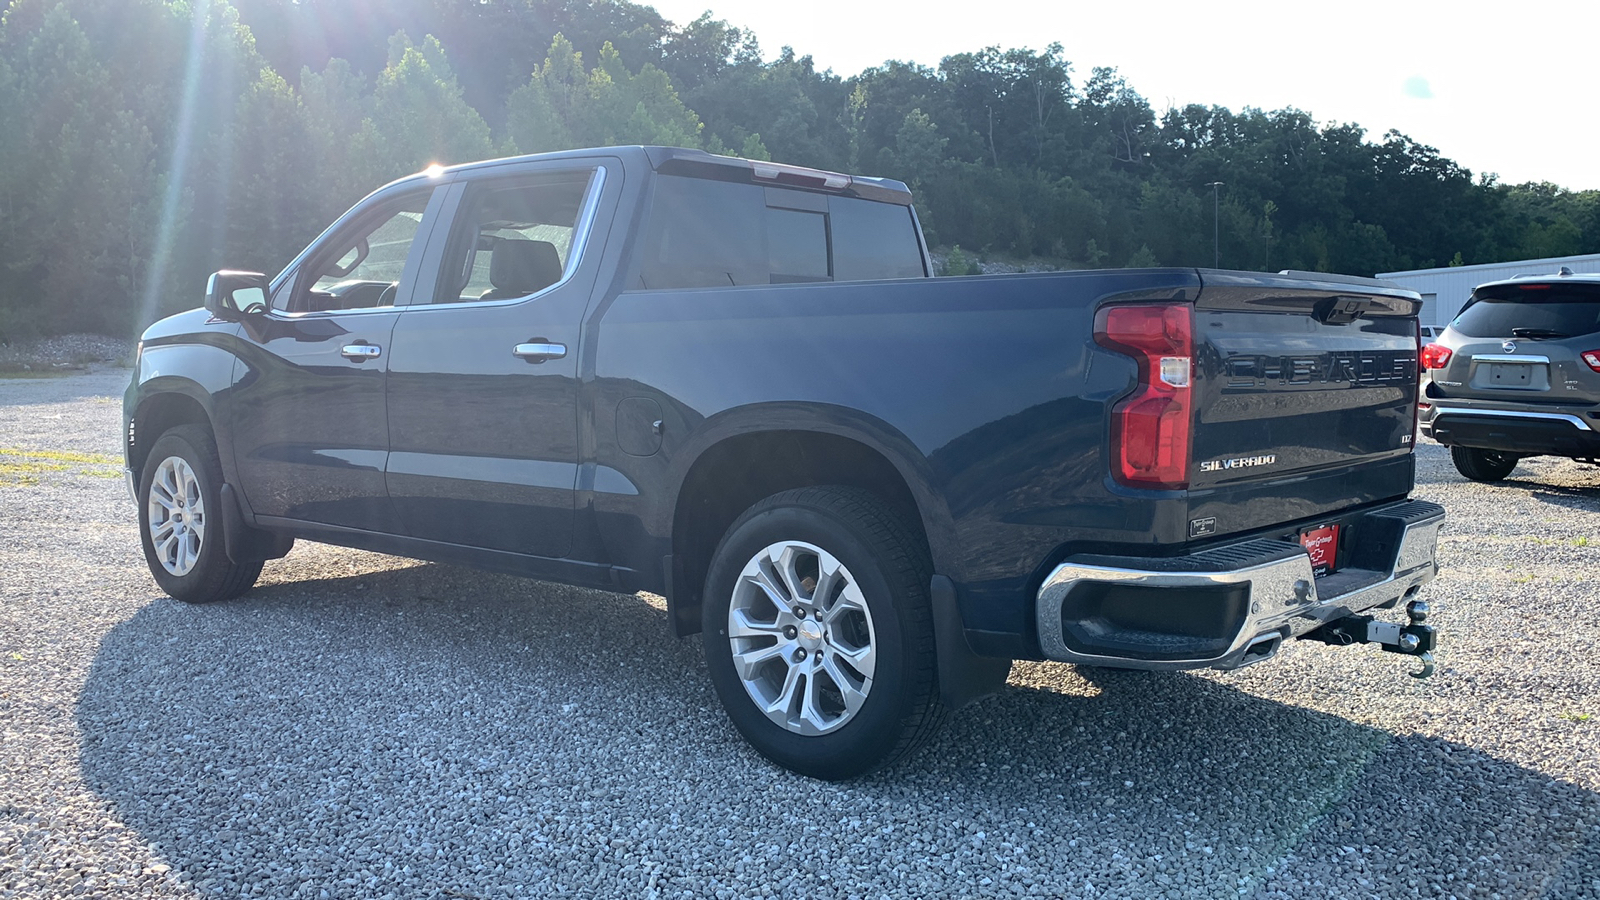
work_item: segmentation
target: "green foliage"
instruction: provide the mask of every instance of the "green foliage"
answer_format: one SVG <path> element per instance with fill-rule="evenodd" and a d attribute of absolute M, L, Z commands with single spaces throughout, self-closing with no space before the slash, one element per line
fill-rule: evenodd
<path fill-rule="evenodd" d="M 943 158 L 948 139 L 939 136 L 937 126 L 930 117 L 918 109 L 914 109 L 905 115 L 900 129 L 896 132 L 894 162 L 913 189 L 919 189 L 925 181 L 935 175 Z"/>
<path fill-rule="evenodd" d="M 1156 267 L 1160 265 L 1159 260 L 1147 245 L 1143 245 L 1129 258 L 1124 268 L 1145 268 Z"/>
<path fill-rule="evenodd" d="M 959 245 L 954 245 L 946 256 L 942 265 L 937 273 L 942 276 L 957 276 L 983 274 L 978 260 L 972 258 L 962 251 Z"/>
<path fill-rule="evenodd" d="M 378 78 L 372 101 L 371 123 L 376 145 L 374 184 L 420 170 L 431 164 L 453 164 L 492 156 L 489 128 L 477 111 L 467 105 L 439 41 L 428 35 L 420 47 L 413 45 L 402 31 L 390 41 L 390 63 Z"/>
<path fill-rule="evenodd" d="M 31 35 L 8 35 L 7 44 L 15 48 L 14 67 L 0 63 L 0 110 L 5 110 L 5 168 L 0 173 L 0 207 L 4 212 L 4 241 L 0 243 L 0 286 L 7 292 L 0 300 L 0 336 L 59 331 L 69 327 L 119 332 L 127 328 L 130 308 L 113 300 L 128 293 L 141 279 L 150 250 L 148 219 L 151 205 L 144 186 L 153 176 L 153 142 L 147 129 L 122 106 L 115 84 L 67 8 L 59 3 L 42 12 Z"/>
<path fill-rule="evenodd" d="M 1271 270 L 1294 268 L 1355 273 L 1600 251 L 1600 192 L 1478 178 L 1435 150 L 1394 131 L 1372 139 L 1358 124 L 1318 122 L 1308 111 L 1186 106 L 1158 114 L 1114 68 L 1076 73 L 1061 49 L 985 48 L 927 64 L 893 61 L 844 79 L 787 46 L 767 61 L 754 35 L 706 14 L 680 28 L 632 0 L 372 0 L 355 16 L 345 0 L 183 0 L 9 0 L 0 26 L 0 339 L 76 328 L 125 333 L 168 311 L 195 306 L 207 272 L 225 265 L 275 271 L 348 205 L 383 183 L 437 162 L 619 143 L 669 144 L 903 180 L 914 190 L 926 235 L 954 246 L 940 273 L 977 271 L 973 251 L 1070 265 L 1205 266 Z"/>
<path fill-rule="evenodd" d="M 581 54 L 562 35 L 557 35 L 542 66 L 534 71 L 529 82 L 512 93 L 508 101 L 508 146 L 519 152 L 540 152 L 581 147 L 626 144 L 653 144 L 690 147 L 703 147 L 701 121 L 680 99 L 665 71 L 647 63 L 636 73 L 629 70 L 614 47 L 608 43 L 602 47 L 597 67 L 585 72 Z"/>

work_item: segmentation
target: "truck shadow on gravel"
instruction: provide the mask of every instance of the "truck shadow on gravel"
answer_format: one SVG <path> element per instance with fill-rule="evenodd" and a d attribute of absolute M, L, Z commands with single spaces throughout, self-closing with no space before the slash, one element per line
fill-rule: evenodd
<path fill-rule="evenodd" d="M 1524 482 L 1521 486 L 1525 487 L 1533 498 L 1539 501 L 1564 508 L 1593 513 L 1600 513 L 1600 482 L 1591 485 L 1575 484 L 1553 484 L 1541 482 Z"/>
<path fill-rule="evenodd" d="M 890 771 L 844 785 L 813 782 L 765 764 L 736 737 L 708 686 L 697 642 L 670 638 L 663 611 L 637 597 L 576 590 L 430 564 L 344 578 L 263 586 L 235 602 L 197 608 L 157 599 L 105 636 L 76 708 L 84 781 L 202 894 L 353 897 L 537 897 L 560 891 L 592 896 L 759 894 L 766 883 L 792 896 L 987 894 L 1238 896 L 1464 895 L 1600 897 L 1600 796 L 1459 744 L 1377 730 L 1190 676 L 1093 671 L 1087 680 L 1065 667 L 1021 665 L 1003 694 L 957 713 L 927 750 Z"/>

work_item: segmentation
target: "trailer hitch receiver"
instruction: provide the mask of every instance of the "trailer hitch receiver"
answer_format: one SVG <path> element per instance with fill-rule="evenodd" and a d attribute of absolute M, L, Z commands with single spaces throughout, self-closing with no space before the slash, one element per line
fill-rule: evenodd
<path fill-rule="evenodd" d="M 1418 657 L 1424 666 L 1419 672 L 1411 673 L 1414 678 L 1427 678 L 1433 674 L 1435 666 L 1432 654 L 1437 642 L 1437 632 L 1433 625 L 1424 624 L 1430 612 L 1429 606 L 1425 601 L 1413 600 L 1405 606 L 1409 624 L 1403 625 L 1381 621 L 1372 616 L 1350 615 L 1330 622 L 1320 628 L 1305 635 L 1304 638 L 1341 646 L 1364 643 L 1377 643 L 1385 651 Z"/>

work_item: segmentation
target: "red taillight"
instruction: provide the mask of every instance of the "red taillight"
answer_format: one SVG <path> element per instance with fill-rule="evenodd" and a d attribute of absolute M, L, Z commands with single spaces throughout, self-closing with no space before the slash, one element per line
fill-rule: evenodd
<path fill-rule="evenodd" d="M 1595 371 L 1600 373 L 1600 349 L 1582 352 L 1581 357 L 1585 364 Z"/>
<path fill-rule="evenodd" d="M 1114 477 L 1121 483 L 1140 488 L 1181 489 L 1186 487 L 1191 444 L 1193 309 L 1184 305 L 1113 306 L 1100 312 L 1094 337 L 1099 344 L 1134 358 L 1138 365 L 1138 387 L 1112 409 L 1111 439 Z"/>
<path fill-rule="evenodd" d="M 1447 365 L 1452 355 L 1452 350 L 1437 343 L 1433 343 L 1423 348 L 1420 354 L 1420 361 L 1422 369 L 1442 369 Z"/>

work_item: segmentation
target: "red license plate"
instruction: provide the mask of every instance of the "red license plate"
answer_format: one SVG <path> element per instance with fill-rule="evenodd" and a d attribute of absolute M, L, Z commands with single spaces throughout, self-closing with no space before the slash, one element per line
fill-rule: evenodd
<path fill-rule="evenodd" d="M 1337 558 L 1339 525 L 1328 525 L 1301 533 L 1300 541 L 1307 551 L 1315 576 L 1321 577 L 1337 570 Z"/>

